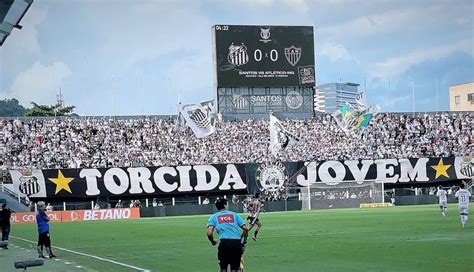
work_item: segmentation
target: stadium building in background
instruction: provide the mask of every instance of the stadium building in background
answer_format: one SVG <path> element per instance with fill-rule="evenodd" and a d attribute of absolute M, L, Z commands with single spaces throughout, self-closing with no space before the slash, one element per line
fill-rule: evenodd
<path fill-rule="evenodd" d="M 315 65 L 313 26 L 254 26 L 232 25 L 216 25 L 212 27 L 213 41 L 213 58 L 214 62 L 215 96 L 218 111 L 226 119 L 240 120 L 268 117 L 269 112 L 275 113 L 280 117 L 286 117 L 294 119 L 308 118 L 314 115 Z"/>
<path fill-rule="evenodd" d="M 344 83 L 329 83 L 317 86 L 314 98 L 315 112 L 327 113 L 331 113 L 335 111 L 345 104 L 346 102 L 352 105 L 356 105 L 356 98 L 359 93 L 358 88 L 360 84 L 348 82 Z"/>
<path fill-rule="evenodd" d="M 449 99 L 450 111 L 474 111 L 474 81 L 472 82 L 465 83 L 449 86 Z"/>

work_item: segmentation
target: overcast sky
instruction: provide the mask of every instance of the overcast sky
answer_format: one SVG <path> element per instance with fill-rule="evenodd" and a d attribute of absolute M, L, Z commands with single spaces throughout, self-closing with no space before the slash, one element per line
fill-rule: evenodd
<path fill-rule="evenodd" d="M 31 101 L 43 104 L 53 104 L 61 88 L 67 105 L 75 105 L 78 115 L 113 115 L 124 115 L 151 114 L 175 114 L 178 97 L 186 104 L 214 98 L 211 34 L 211 27 L 216 24 L 253 25 L 309 25 L 315 28 L 316 72 L 317 84 L 345 81 L 360 83 L 363 90 L 366 84 L 368 103 L 381 105 L 383 111 L 412 111 L 412 79 L 415 84 L 415 111 L 448 110 L 448 86 L 474 80 L 474 0 L 444 0 L 401 1 L 379 0 L 348 1 L 336 0 L 243 0 L 223 1 L 215 0 L 67 0 L 35 0 L 21 23 L 23 30 L 14 29 L 0 50 L 0 99 L 16 97 L 27 108 Z M 436 103 L 436 78 L 438 82 L 438 103 Z M 115 92 L 115 108 L 112 98 Z"/>

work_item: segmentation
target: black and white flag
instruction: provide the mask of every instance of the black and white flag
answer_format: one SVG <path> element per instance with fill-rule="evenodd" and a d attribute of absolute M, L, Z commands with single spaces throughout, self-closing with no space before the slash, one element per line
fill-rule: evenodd
<path fill-rule="evenodd" d="M 270 144 L 269 149 L 271 153 L 275 156 L 282 152 L 289 150 L 295 144 L 300 140 L 299 138 L 288 131 L 284 128 L 279 120 L 274 116 L 270 114 L 270 123 L 269 127 L 270 133 Z"/>
<path fill-rule="evenodd" d="M 30 170 L 32 169 L 23 169 L 21 170 L 9 170 L 13 183 L 13 191 L 17 193 L 23 197 L 27 196 L 28 197 L 46 197 L 46 194 L 45 187 L 46 189 L 45 180 L 41 170 L 36 169 Z"/>
<path fill-rule="evenodd" d="M 204 105 L 191 104 L 180 107 L 179 112 L 180 119 L 184 119 L 186 125 L 190 127 L 197 138 L 204 138 L 210 135 L 215 132 L 215 118 L 213 118 L 212 107 L 209 103 L 204 103 Z M 179 124 L 182 120 L 179 120 L 178 123 Z"/>

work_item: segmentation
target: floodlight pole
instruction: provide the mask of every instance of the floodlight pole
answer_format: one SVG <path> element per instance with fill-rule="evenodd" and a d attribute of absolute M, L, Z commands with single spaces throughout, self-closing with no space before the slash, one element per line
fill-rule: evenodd
<path fill-rule="evenodd" d="M 391 84 L 391 79 L 392 78 L 388 77 L 388 98 L 389 104 L 388 106 L 391 111 L 392 109 L 392 103 L 390 98 Z"/>
<path fill-rule="evenodd" d="M 143 91 L 143 84 L 142 77 L 140 77 L 140 85 L 141 101 L 141 109 L 143 117 L 145 115 L 144 110 L 144 106 Z"/>
<path fill-rule="evenodd" d="M 169 74 L 168 76 L 168 85 L 169 93 L 171 93 L 171 82 Z M 170 105 L 172 104 L 171 99 L 173 98 L 169 97 L 169 102 L 170 106 L 169 110 L 170 110 L 169 114 L 171 114 L 172 110 L 172 106 Z"/>
<path fill-rule="evenodd" d="M 415 114 L 415 83 L 413 77 L 412 79 L 412 112 L 414 116 Z"/>
<path fill-rule="evenodd" d="M 115 79 L 116 78 L 112 77 L 112 81 L 113 85 L 112 92 L 113 108 L 113 112 L 114 120 L 115 120 L 116 113 L 115 108 Z"/>
<path fill-rule="evenodd" d="M 85 60 L 84 63 L 84 70 L 83 74 L 82 89 L 83 98 L 84 108 L 84 114 L 82 115 L 86 116 L 87 114 L 87 100 L 85 88 L 86 82 L 85 72 L 88 66 L 87 65 L 87 60 Z"/>
<path fill-rule="evenodd" d="M 440 111 L 439 110 L 438 103 L 438 77 L 436 77 L 436 112 Z"/>
<path fill-rule="evenodd" d="M 84 103 L 84 116 L 86 116 L 86 102 L 85 87 L 85 77 L 83 77 L 83 86 L 82 90 Z"/>

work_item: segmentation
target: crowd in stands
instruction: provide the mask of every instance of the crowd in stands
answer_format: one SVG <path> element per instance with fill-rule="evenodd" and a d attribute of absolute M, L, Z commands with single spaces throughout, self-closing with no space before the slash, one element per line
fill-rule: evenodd
<path fill-rule="evenodd" d="M 143 117 L 116 119 L 95 117 L 97 118 L 5 119 L 0 121 L 0 169 L 37 168 L 49 169 L 54 168 L 84 168 L 145 166 L 182 165 L 262 162 L 275 160 L 268 151 L 269 139 L 268 120 L 223 121 L 217 124 L 215 134 L 203 139 L 196 138 L 190 129 L 182 131 L 176 129 L 176 119 L 162 119 L 158 117 Z M 375 116 L 363 133 L 347 136 L 336 124 L 330 115 L 321 114 L 307 120 L 281 120 L 284 126 L 302 139 L 291 150 L 279 159 L 286 161 L 336 160 L 362 159 L 436 157 L 473 155 L 474 138 L 473 133 L 473 113 L 432 113 L 404 114 L 382 113 Z"/>

